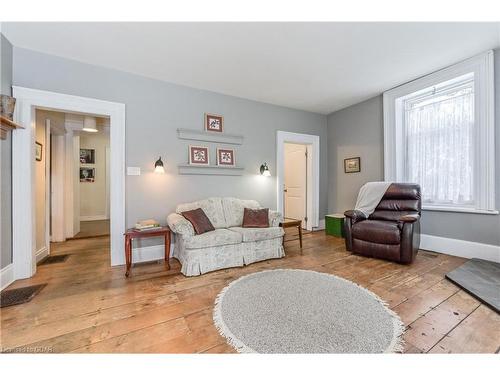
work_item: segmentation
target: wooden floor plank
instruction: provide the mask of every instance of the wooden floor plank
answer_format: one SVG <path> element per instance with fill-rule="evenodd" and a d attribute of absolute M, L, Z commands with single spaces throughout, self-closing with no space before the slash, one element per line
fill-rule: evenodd
<path fill-rule="evenodd" d="M 431 353 L 496 353 L 500 348 L 500 315 L 485 305 L 482 304 L 450 332 L 429 351 Z"/>
<path fill-rule="evenodd" d="M 196 277 L 186 277 L 181 274 L 179 261 L 172 259 L 170 272 L 161 262 L 146 263 L 133 266 L 131 278 L 124 278 L 124 267 L 110 267 L 109 237 L 79 239 L 51 245 L 51 254 L 71 254 L 66 262 L 39 267 L 36 275 L 30 279 L 16 281 L 10 288 L 48 282 L 47 286 L 30 303 L 0 309 L 1 349 L 43 347 L 55 352 L 92 352 L 233 353 L 234 351 L 217 332 L 212 321 L 213 303 L 219 292 L 230 282 L 244 275 L 263 270 L 283 268 L 307 269 L 334 274 L 346 278 L 371 290 L 387 301 L 409 327 L 406 333 L 405 353 L 419 353 L 432 347 L 431 351 L 460 352 L 467 346 L 463 343 L 473 334 L 473 343 L 469 343 L 469 351 L 495 352 L 498 348 L 496 341 L 484 336 L 486 330 L 497 329 L 498 315 L 493 315 L 475 300 L 444 279 L 445 273 L 464 263 L 464 259 L 445 255 L 421 253 L 412 265 L 402 265 L 355 255 L 345 250 L 343 239 L 327 236 L 322 231 L 305 235 L 302 256 L 298 241 L 286 241 L 286 258 L 261 262 L 244 267 L 218 271 Z M 481 327 L 480 320 L 486 321 Z"/>
<path fill-rule="evenodd" d="M 427 313 L 410 324 L 407 329 L 404 335 L 404 340 L 412 345 L 422 351 L 427 352 L 456 326 L 461 322 L 479 306 L 480 302 L 465 292 L 460 290 L 449 298 Z"/>

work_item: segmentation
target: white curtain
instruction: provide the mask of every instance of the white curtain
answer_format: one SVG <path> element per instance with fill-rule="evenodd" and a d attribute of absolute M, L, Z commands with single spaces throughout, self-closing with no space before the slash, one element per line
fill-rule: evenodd
<path fill-rule="evenodd" d="M 474 162 L 474 85 L 473 80 L 452 89 L 440 90 L 441 94 L 431 93 L 417 99 L 409 99 L 405 103 L 406 159 L 406 181 L 420 183 L 422 190 L 423 202 L 429 204 L 446 205 L 451 204 L 470 205 L 474 204 L 474 170 L 473 166 Z"/>

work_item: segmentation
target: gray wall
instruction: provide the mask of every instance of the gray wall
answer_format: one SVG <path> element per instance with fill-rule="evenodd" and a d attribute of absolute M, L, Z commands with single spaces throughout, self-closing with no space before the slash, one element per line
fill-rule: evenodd
<path fill-rule="evenodd" d="M 281 130 L 318 135 L 321 137 L 320 184 L 320 216 L 325 215 L 327 204 L 327 116 L 257 102 L 176 85 L 121 72 L 14 47 L 14 85 L 125 103 L 126 107 L 126 165 L 142 167 L 142 176 L 126 176 L 126 205 L 127 225 L 131 227 L 137 220 L 151 217 L 164 222 L 168 213 L 172 212 L 177 204 L 211 196 L 231 196 L 258 200 L 261 204 L 272 208 L 276 208 L 276 131 Z M 203 129 L 204 112 L 223 114 L 225 132 L 245 135 L 244 145 L 235 146 L 237 163 L 246 168 L 244 176 L 196 176 L 178 175 L 177 165 L 187 162 L 189 144 L 204 144 L 196 141 L 191 142 L 177 139 L 176 128 Z M 160 155 L 165 163 L 166 175 L 153 174 L 154 162 Z M 273 176 L 266 179 L 259 175 L 259 167 L 264 162 L 268 162 Z M 215 162 L 215 144 L 209 144 L 211 163 Z"/>
<path fill-rule="evenodd" d="M 1 248 L 0 255 L 0 269 L 12 263 L 12 191 L 11 187 L 12 171 L 11 156 L 12 136 L 10 131 L 6 140 L 0 140 L 0 166 L 1 170 L 0 183 L 0 211 L 1 215 L 0 234 L 0 244 Z M 11 95 L 12 75 L 12 56 L 13 52 L 11 43 L 5 38 L 3 34 L 0 34 L 0 93 L 6 95 Z"/>
<path fill-rule="evenodd" d="M 12 76 L 13 50 L 11 43 L 7 39 L 4 35 L 0 33 L 0 93 L 6 95 L 11 95 Z"/>
<path fill-rule="evenodd" d="M 328 147 L 329 185 L 328 207 L 330 212 L 341 212 L 354 206 L 358 190 L 366 181 L 383 180 L 383 101 L 381 95 L 374 98 L 333 113 L 328 116 Z M 425 211 L 422 215 L 422 232 L 425 234 L 496 245 L 500 245 L 500 215 L 491 215 L 447 212 Z M 495 122 L 496 138 L 496 208 L 500 210 L 500 51 L 495 49 L 495 98 L 496 118 Z M 343 159 L 351 156 L 361 156 L 361 173 L 345 174 L 343 170 Z"/>

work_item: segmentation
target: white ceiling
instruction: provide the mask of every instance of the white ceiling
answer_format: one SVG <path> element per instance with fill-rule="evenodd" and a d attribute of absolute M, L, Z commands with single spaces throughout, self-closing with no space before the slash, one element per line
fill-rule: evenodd
<path fill-rule="evenodd" d="M 183 85 L 274 104 L 326 114 L 362 101 L 395 86 L 449 65 L 489 49 L 500 47 L 500 23 L 4 23 L 1 30 L 15 46 L 36 50 L 88 63 L 112 68 Z"/>

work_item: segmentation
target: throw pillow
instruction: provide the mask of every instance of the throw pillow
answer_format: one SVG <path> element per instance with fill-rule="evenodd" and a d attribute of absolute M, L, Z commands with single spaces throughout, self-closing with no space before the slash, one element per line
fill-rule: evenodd
<path fill-rule="evenodd" d="M 269 227 L 269 208 L 261 209 L 254 209 L 244 208 L 243 222 L 242 227 L 247 228 L 265 228 Z"/>
<path fill-rule="evenodd" d="M 212 224 L 209 219 L 201 208 L 196 209 L 182 212 L 181 215 L 185 218 L 192 224 L 196 234 L 198 235 L 207 232 L 216 230 Z"/>

